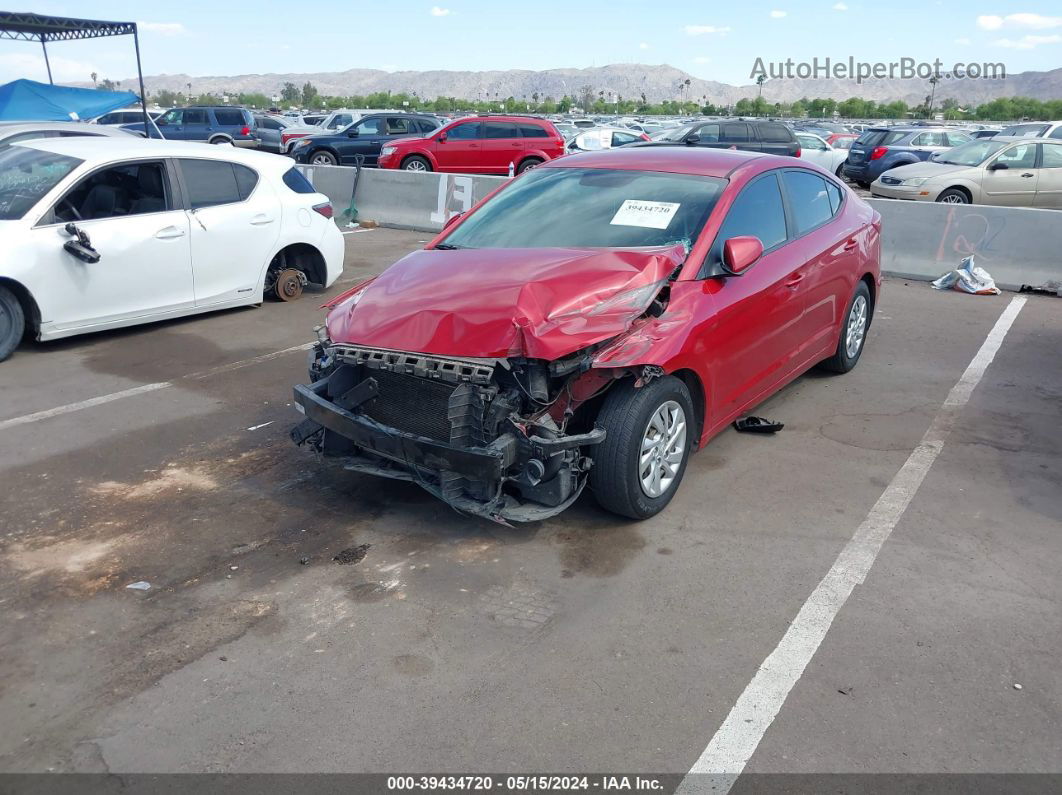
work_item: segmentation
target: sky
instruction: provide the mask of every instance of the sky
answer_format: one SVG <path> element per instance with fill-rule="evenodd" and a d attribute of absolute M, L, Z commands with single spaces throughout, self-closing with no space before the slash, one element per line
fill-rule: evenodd
<path fill-rule="evenodd" d="M 236 75 L 249 73 L 342 71 L 353 68 L 396 70 L 480 70 L 578 68 L 616 63 L 670 64 L 697 77 L 747 85 L 755 59 L 809 61 L 814 57 L 889 62 L 905 57 L 928 62 L 940 57 L 947 70 L 956 62 L 1002 62 L 1009 73 L 1062 67 L 1062 3 L 1003 0 L 893 0 L 887 3 L 852 0 L 755 0 L 713 5 L 700 0 L 612 0 L 608 2 L 521 0 L 383 0 L 376 2 L 303 0 L 297 3 L 268 0 L 240 3 L 192 0 L 168 4 L 103 0 L 79 2 L 40 0 L 31 4 L 37 13 L 140 23 L 144 74 Z M 93 71 L 101 78 L 124 79 L 137 74 L 131 38 L 115 38 L 52 44 L 48 51 L 56 81 L 88 81 Z M 0 82 L 22 77 L 47 81 L 39 44 L 0 41 Z M 19 0 L 12 7 L 31 5 Z"/>

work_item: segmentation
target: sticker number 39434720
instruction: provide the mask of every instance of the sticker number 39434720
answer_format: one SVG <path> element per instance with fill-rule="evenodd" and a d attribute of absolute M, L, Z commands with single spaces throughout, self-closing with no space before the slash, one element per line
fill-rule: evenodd
<path fill-rule="evenodd" d="M 621 225 L 660 229 L 666 229 L 670 223 L 674 215 L 681 205 L 677 203 L 629 199 L 625 200 L 610 222 L 611 225 Z"/>

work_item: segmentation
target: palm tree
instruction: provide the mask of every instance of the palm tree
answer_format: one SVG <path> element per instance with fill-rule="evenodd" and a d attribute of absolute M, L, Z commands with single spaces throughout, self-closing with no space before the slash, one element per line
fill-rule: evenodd
<path fill-rule="evenodd" d="M 933 105 L 935 97 L 935 88 L 939 80 L 938 76 L 935 75 L 928 80 L 932 88 L 928 104 L 927 117 L 929 119 L 932 115 Z"/>
<path fill-rule="evenodd" d="M 688 100 L 689 89 L 691 85 L 691 81 L 689 78 L 685 78 L 683 85 L 685 86 L 685 95 Z"/>
<path fill-rule="evenodd" d="M 764 74 L 760 74 L 757 78 L 756 82 L 758 86 L 758 96 L 762 97 L 762 86 L 766 80 L 766 76 Z"/>
<path fill-rule="evenodd" d="M 94 87 L 97 87 L 97 80 L 98 76 L 97 72 L 93 71 L 90 75 L 94 85 Z"/>

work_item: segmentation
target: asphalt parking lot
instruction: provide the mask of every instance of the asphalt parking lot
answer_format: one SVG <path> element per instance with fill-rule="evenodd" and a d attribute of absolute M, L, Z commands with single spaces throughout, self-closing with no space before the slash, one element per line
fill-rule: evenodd
<path fill-rule="evenodd" d="M 328 468 L 289 442 L 292 384 L 305 378 L 305 351 L 324 296 L 19 348 L 0 368 L 0 517 L 0 771 L 517 772 L 614 770 L 685 774 L 700 759 L 750 684 L 883 494 L 887 494 L 1014 296 L 980 297 L 933 291 L 924 283 L 887 280 L 861 364 L 847 377 L 807 374 L 756 412 L 786 424 L 774 438 L 724 432 L 693 457 L 678 496 L 664 513 L 640 525 L 603 514 L 588 495 L 557 519 L 512 530 L 457 515 L 416 487 Z M 1059 772 L 1062 742 L 1062 467 L 1062 373 L 1057 366 L 1062 334 L 1058 298 L 1028 296 L 920 481 L 907 491 L 890 533 L 758 740 L 745 772 Z M 389 264 L 428 236 L 379 228 L 347 236 L 346 272 L 328 296 Z M 341 550 L 365 545 L 364 558 L 348 566 L 332 561 Z M 145 593 L 125 588 L 135 580 L 152 583 Z"/>

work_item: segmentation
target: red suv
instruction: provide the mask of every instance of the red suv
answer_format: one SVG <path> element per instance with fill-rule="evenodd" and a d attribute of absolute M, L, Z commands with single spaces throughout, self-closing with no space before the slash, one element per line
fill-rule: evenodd
<path fill-rule="evenodd" d="M 535 118 L 516 116 L 481 116 L 454 120 L 427 137 L 402 139 L 387 143 L 382 149 L 378 162 L 380 168 L 420 171 L 496 174 L 509 174 L 510 163 L 517 174 L 564 154 L 564 139 L 551 122 Z"/>

